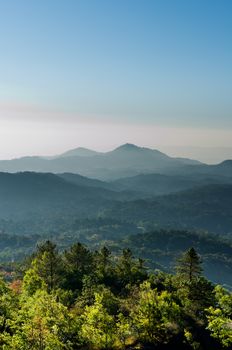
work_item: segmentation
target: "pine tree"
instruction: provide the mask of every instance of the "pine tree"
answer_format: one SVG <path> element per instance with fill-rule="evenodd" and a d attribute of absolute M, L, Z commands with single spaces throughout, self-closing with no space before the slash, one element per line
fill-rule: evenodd
<path fill-rule="evenodd" d="M 182 280 L 190 283 L 197 279 L 197 278 L 201 276 L 202 270 L 201 264 L 202 262 L 199 256 L 194 248 L 191 248 L 187 251 L 186 251 L 178 261 L 176 268 L 177 272 L 177 275 L 181 276 Z"/>
<path fill-rule="evenodd" d="M 71 246 L 70 249 L 64 252 L 65 277 L 65 287 L 74 290 L 79 290 L 82 288 L 83 284 L 82 280 L 84 276 L 90 274 L 93 268 L 93 259 L 92 254 L 84 245 L 80 243 L 76 243 Z"/>
<path fill-rule="evenodd" d="M 59 254 L 56 245 L 50 241 L 47 241 L 39 246 L 38 245 L 36 257 L 32 262 L 32 266 L 35 271 L 42 279 L 45 283 L 47 287 L 47 291 L 50 292 L 55 288 L 57 288 L 61 278 L 62 273 L 61 268 L 62 267 L 60 255 Z"/>
<path fill-rule="evenodd" d="M 204 318 L 204 309 L 210 305 L 213 301 L 213 285 L 207 280 L 202 276 L 202 266 L 201 268 L 202 261 L 197 253 L 194 248 L 191 248 L 187 251 L 186 251 L 178 261 L 176 268 L 177 273 L 176 278 L 176 285 L 178 289 L 178 293 L 180 298 L 188 313 L 190 313 L 195 318 Z"/>

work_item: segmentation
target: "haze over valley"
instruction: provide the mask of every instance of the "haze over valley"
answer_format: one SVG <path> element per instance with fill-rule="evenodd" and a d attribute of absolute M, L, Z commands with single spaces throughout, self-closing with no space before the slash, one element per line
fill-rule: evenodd
<path fill-rule="evenodd" d="M 77 239 L 93 247 L 97 247 L 106 242 L 111 245 L 113 241 L 118 242 L 126 237 L 164 230 L 175 239 L 175 235 L 191 236 L 192 244 L 200 245 L 204 252 L 204 239 L 225 240 L 224 260 L 227 265 L 232 263 L 232 259 L 226 255 L 232 241 L 232 160 L 226 160 L 219 164 L 209 165 L 191 159 L 170 157 L 160 151 L 129 144 L 124 144 L 109 152 L 102 153 L 82 148 L 77 148 L 49 158 L 39 157 L 26 157 L 0 162 L 0 226 L 3 250 L 0 254 L 0 259 L 20 259 L 28 250 L 32 251 L 36 242 L 50 237 L 60 245 L 65 247 Z M 162 268 L 172 270 L 172 263 L 182 248 L 177 246 L 173 249 L 165 242 L 158 247 L 164 256 L 170 250 L 168 261 L 158 257 L 155 258 Z M 209 277 L 220 283 L 232 284 L 232 280 L 226 272 L 216 276 L 213 271 L 214 258 L 207 257 L 207 272 Z M 8 247 L 10 235 L 24 237 L 17 249 Z M 29 245 L 23 253 L 25 238 Z M 217 264 L 224 264 L 218 256 Z"/>

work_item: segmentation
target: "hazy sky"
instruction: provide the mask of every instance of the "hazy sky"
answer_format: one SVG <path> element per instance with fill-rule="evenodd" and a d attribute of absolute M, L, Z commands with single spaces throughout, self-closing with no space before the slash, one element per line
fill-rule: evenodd
<path fill-rule="evenodd" d="M 131 142 L 155 148 L 167 146 L 182 146 L 232 147 L 232 20 L 232 0 L 53 0 L 0 0 L 0 159 L 28 154 L 53 154 L 78 146 L 90 147 L 99 150 L 106 150 L 125 142 Z"/>

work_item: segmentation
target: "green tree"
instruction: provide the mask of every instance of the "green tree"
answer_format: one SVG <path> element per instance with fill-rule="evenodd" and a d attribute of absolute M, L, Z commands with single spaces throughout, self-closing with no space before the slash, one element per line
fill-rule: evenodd
<path fill-rule="evenodd" d="M 80 290 L 82 287 L 82 280 L 84 276 L 90 274 L 93 268 L 93 259 L 92 254 L 85 246 L 80 243 L 75 243 L 77 244 L 72 245 L 70 249 L 64 252 L 65 275 L 65 287 L 74 290 Z"/>
<path fill-rule="evenodd" d="M 193 247 L 186 252 L 182 256 L 178 261 L 178 263 L 176 267 L 177 273 L 176 277 L 174 279 L 174 283 L 177 288 L 177 293 L 188 314 L 191 314 L 192 317 L 204 319 L 205 318 L 205 314 L 204 310 L 214 301 L 213 289 L 213 285 L 206 279 L 202 275 L 202 269 L 201 265 L 202 261 L 197 253 Z"/>
<path fill-rule="evenodd" d="M 138 335 L 138 338 L 144 342 L 148 342 L 154 344 L 159 344 L 168 342 L 171 337 L 177 332 L 178 332 L 181 318 L 181 310 L 179 305 L 175 301 L 170 292 L 164 291 L 158 293 L 157 289 L 152 289 L 149 282 L 145 281 L 140 287 L 140 290 L 136 306 L 131 312 L 130 315 Z"/>
<path fill-rule="evenodd" d="M 147 278 L 147 274 L 143 259 L 135 259 L 130 249 L 124 249 L 121 256 L 118 261 L 116 269 L 120 288 L 124 288 L 128 285 L 134 284 L 138 283 L 139 284 Z"/>
<path fill-rule="evenodd" d="M 131 325 L 131 321 L 129 317 L 127 317 L 121 313 L 119 313 L 117 319 L 116 328 L 117 340 L 119 344 L 119 347 L 125 349 L 129 338 L 131 342 L 131 338 L 133 334 L 132 326 Z"/>
<path fill-rule="evenodd" d="M 46 241 L 46 242 L 42 244 L 38 247 L 35 259 L 32 262 L 32 267 L 34 270 L 47 286 L 47 291 L 50 293 L 54 289 L 58 287 L 61 283 L 62 275 L 63 277 L 62 261 L 57 249 L 56 245 L 50 241 Z"/>
<path fill-rule="evenodd" d="M 44 281 L 33 268 L 29 268 L 26 272 L 23 279 L 23 291 L 27 293 L 28 295 L 32 296 L 37 290 L 46 288 L 45 282 Z"/>
<path fill-rule="evenodd" d="M 3 346 L 6 346 L 11 336 L 11 335 L 14 331 L 14 321 L 17 315 L 19 305 L 18 304 L 18 296 L 11 291 L 3 280 L 0 277 L 0 347 L 2 350 Z"/>
<path fill-rule="evenodd" d="M 100 284 L 102 283 L 103 284 L 107 286 L 114 286 L 115 282 L 115 273 L 112 259 L 111 252 L 108 248 L 104 246 L 100 251 L 95 252 L 94 259 L 95 271 L 96 277 L 97 277 Z"/>
<path fill-rule="evenodd" d="M 95 252 L 95 261 L 97 270 L 100 276 L 104 277 L 105 276 L 108 274 L 108 270 L 112 269 L 111 268 L 111 254 L 110 250 L 106 247 L 104 246 L 99 252 Z"/>
<path fill-rule="evenodd" d="M 102 349 L 111 349 L 116 339 L 116 327 L 115 320 L 114 316 L 109 314 L 106 309 L 103 305 L 102 300 L 102 295 L 95 293 L 95 300 L 94 304 L 90 306 L 86 306 L 83 316 L 83 322 L 81 330 L 82 337 L 87 344 L 91 344 L 95 347 Z"/>
<path fill-rule="evenodd" d="M 194 280 L 200 276 L 201 276 L 202 270 L 201 263 L 202 263 L 200 258 L 194 248 L 190 248 L 189 250 L 184 253 L 183 253 L 182 257 L 178 260 L 176 268 L 177 274 L 181 277 L 182 281 L 191 283 Z"/>
<path fill-rule="evenodd" d="M 232 345 L 232 294 L 220 286 L 216 286 L 215 289 L 216 303 L 215 307 L 211 306 L 208 310 L 208 328 L 211 332 L 212 336 L 220 342 L 223 347 L 231 349 Z"/>
<path fill-rule="evenodd" d="M 72 341 L 71 337 L 72 331 L 72 319 L 69 314 L 67 308 L 60 303 L 56 301 L 55 297 L 45 291 L 37 291 L 32 297 L 26 297 L 22 296 L 21 303 L 21 309 L 15 322 L 15 332 L 9 342 L 9 349 L 22 350 L 30 349 L 35 350 L 72 349 Z"/>

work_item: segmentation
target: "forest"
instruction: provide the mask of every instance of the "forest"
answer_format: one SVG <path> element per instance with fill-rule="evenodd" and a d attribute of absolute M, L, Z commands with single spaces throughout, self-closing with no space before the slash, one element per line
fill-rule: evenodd
<path fill-rule="evenodd" d="M 84 244 L 76 243 L 60 252 L 54 242 L 48 240 L 37 245 L 36 251 L 19 264 L 12 273 L 5 274 L 0 283 L 0 347 L 5 350 L 16 349 L 33 349 L 37 350 L 66 349 L 202 349 L 230 349 L 232 345 L 232 294 L 221 286 L 214 284 L 204 277 L 201 258 L 197 251 L 191 247 L 181 254 L 176 261 L 174 274 L 172 274 L 149 268 L 143 259 L 134 257 L 133 253 L 129 248 L 125 248 L 116 256 L 105 246 L 98 250 L 90 250 Z"/>

